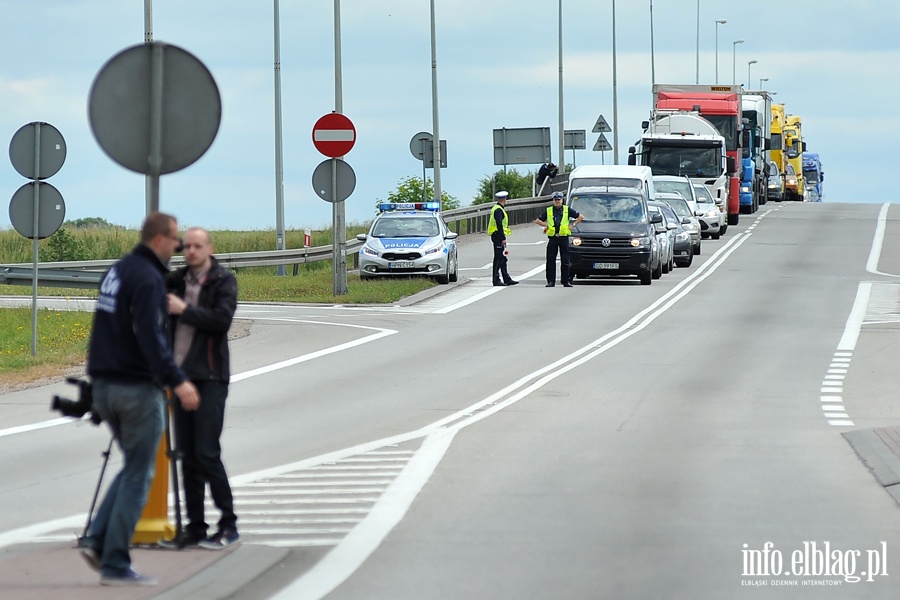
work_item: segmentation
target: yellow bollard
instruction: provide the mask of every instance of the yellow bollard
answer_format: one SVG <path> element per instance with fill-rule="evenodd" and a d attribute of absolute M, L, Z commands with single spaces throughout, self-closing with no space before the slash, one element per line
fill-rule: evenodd
<path fill-rule="evenodd" d="M 156 544 L 162 539 L 172 539 L 175 535 L 175 527 L 169 522 L 168 513 L 168 484 L 170 473 L 170 465 L 167 455 L 167 449 L 166 432 L 158 446 L 154 478 L 148 496 L 147 501 L 137 525 L 131 541 L 132 544 Z"/>

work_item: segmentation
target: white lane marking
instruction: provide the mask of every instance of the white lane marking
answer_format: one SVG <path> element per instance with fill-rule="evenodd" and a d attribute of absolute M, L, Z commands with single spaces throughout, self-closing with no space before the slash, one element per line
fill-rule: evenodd
<path fill-rule="evenodd" d="M 0 430 L 0 437 L 22 433 L 69 423 L 81 421 L 81 419 L 63 417 L 34 424 L 14 427 Z"/>
<path fill-rule="evenodd" d="M 492 295 L 508 288 L 499 286 L 489 288 L 477 294 L 449 306 L 433 311 L 434 314 L 445 314 L 466 306 Z M 544 271 L 545 266 L 541 265 L 519 276 L 519 281 L 524 280 Z"/>
<path fill-rule="evenodd" d="M 852 353 L 855 349 L 861 326 L 865 317 L 867 307 L 871 295 L 872 283 L 868 282 L 861 282 L 858 287 L 857 294 L 849 316 L 845 325 L 845 329 L 837 348 L 837 350 L 845 353 L 833 355 L 843 357 L 852 356 Z"/>
<path fill-rule="evenodd" d="M 274 318 L 270 317 L 259 320 L 313 324 L 354 328 L 375 331 L 375 333 L 362 338 L 292 358 L 231 376 L 230 382 L 233 383 L 289 367 L 365 344 L 390 335 L 397 334 L 397 330 L 352 324 L 302 320 L 286 318 Z M 0 437 L 29 432 L 55 426 L 79 422 L 83 419 L 59 418 L 42 422 L 0 430 Z"/>
<path fill-rule="evenodd" d="M 883 273 L 878 270 L 878 265 L 881 255 L 886 226 L 886 219 L 890 204 L 885 202 L 879 212 L 876 229 L 866 266 L 867 271 L 874 274 L 891 277 L 898 277 L 898 275 Z"/>

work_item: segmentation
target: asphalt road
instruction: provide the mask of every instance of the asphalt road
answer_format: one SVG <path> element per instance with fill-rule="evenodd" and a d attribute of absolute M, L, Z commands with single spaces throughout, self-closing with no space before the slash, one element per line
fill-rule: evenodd
<path fill-rule="evenodd" d="M 859 460 L 841 433 L 896 424 L 897 328 L 900 312 L 900 212 L 872 204 L 766 204 L 718 240 L 705 240 L 695 262 L 643 287 L 636 279 L 577 282 L 574 288 L 544 288 L 542 235 L 537 227 L 516 228 L 510 242 L 510 272 L 523 283 L 509 288 L 490 287 L 490 245 L 483 235 L 461 241 L 461 283 L 413 304 L 370 307 L 242 305 L 239 311 L 251 334 L 233 342 L 233 382 L 223 443 L 245 543 L 290 548 L 287 561 L 241 591 L 235 598 L 733 598 L 896 598 L 900 592 L 895 556 L 900 546 L 900 509 Z M 55 417 L 46 408 L 57 385 L 0 396 L 0 543 L 14 543 L 16 529 L 33 525 L 47 539 L 66 539 L 83 519 L 108 437 L 103 429 L 81 423 L 32 428 Z M 829 576 L 810 561 L 827 543 Z"/>

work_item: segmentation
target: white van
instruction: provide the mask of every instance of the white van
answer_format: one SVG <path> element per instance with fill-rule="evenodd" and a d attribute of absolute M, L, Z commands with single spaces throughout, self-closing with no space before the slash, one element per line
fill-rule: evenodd
<path fill-rule="evenodd" d="M 640 189 L 646 201 L 654 200 L 654 189 L 652 172 L 650 166 L 624 165 L 582 165 L 574 168 L 569 176 L 567 197 L 571 196 L 572 192 L 576 189 L 598 187 L 604 188 L 611 187 Z"/>

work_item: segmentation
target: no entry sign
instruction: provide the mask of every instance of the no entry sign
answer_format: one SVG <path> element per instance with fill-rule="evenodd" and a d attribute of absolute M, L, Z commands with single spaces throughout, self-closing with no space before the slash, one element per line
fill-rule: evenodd
<path fill-rule="evenodd" d="M 339 113 L 331 113 L 321 117 L 314 125 L 312 133 L 313 142 L 317 150 L 324 155 L 333 158 L 341 157 L 347 154 L 355 144 L 356 132 L 354 125 L 347 117 Z"/>

